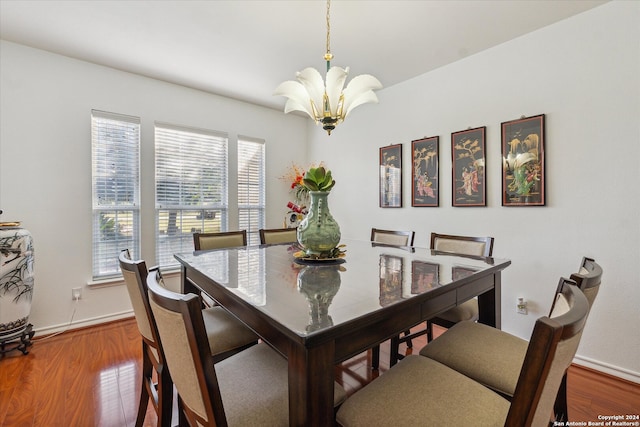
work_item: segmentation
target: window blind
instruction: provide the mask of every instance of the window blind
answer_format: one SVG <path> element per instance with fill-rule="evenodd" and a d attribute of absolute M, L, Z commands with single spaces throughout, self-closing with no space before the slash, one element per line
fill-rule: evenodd
<path fill-rule="evenodd" d="M 227 134 L 213 131 L 183 127 L 161 123 L 155 123 L 155 174 L 156 196 L 156 263 L 164 267 L 177 266 L 177 261 L 173 258 L 173 253 L 192 251 L 194 247 L 192 233 L 197 232 L 214 232 L 227 231 L 228 223 L 228 210 L 227 153 L 228 139 Z"/>
<path fill-rule="evenodd" d="M 140 181 L 140 118 L 95 110 L 91 111 L 92 167 L 92 180 L 93 244 L 92 248 L 93 260 L 93 279 L 99 279 L 121 275 L 118 260 L 121 249 L 129 249 L 136 258 L 140 255 L 140 223 L 139 219 Z"/>
<path fill-rule="evenodd" d="M 239 229 L 247 229 L 247 244 L 255 245 L 260 244 L 259 229 L 264 228 L 265 220 L 265 145 L 263 140 L 239 136 L 238 141 L 238 203 Z"/>

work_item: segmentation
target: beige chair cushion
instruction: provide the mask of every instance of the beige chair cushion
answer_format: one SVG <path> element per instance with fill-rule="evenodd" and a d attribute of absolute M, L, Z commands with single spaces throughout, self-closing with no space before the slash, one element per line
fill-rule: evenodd
<path fill-rule="evenodd" d="M 215 368 L 220 388 L 229 427 L 238 426 L 288 426 L 288 369 L 286 360 L 265 344 L 258 344 L 216 364 Z M 343 388 L 334 383 L 334 401 L 336 406 L 345 400 L 346 394 Z"/>
<path fill-rule="evenodd" d="M 206 250 L 223 248 L 243 246 L 243 236 L 240 234 L 230 234 L 232 235 L 210 236 L 200 236 L 200 246 L 201 250 Z"/>
<path fill-rule="evenodd" d="M 456 323 L 463 321 L 474 321 L 478 320 L 479 316 L 479 311 L 477 299 L 474 298 L 463 303 L 455 307 L 444 312 L 438 314 L 437 317 L 451 322 Z"/>
<path fill-rule="evenodd" d="M 151 342 L 155 342 L 149 321 L 149 317 L 146 311 L 145 303 L 138 284 L 138 280 L 135 272 L 122 269 L 123 278 L 124 278 L 130 298 L 135 317 L 139 331 L 144 338 Z"/>
<path fill-rule="evenodd" d="M 558 317 L 566 313 L 571 309 L 568 302 L 564 295 L 559 292 L 556 296 L 552 311 L 549 317 L 552 318 Z"/>
<path fill-rule="evenodd" d="M 499 392 L 509 396 L 513 395 L 527 350 L 528 345 L 527 341 L 486 325 L 472 322 L 460 322 L 439 337 L 429 343 L 420 351 L 420 355 L 437 361 Z M 495 358 L 496 348 L 502 349 L 499 358 Z"/>
<path fill-rule="evenodd" d="M 204 309 L 202 312 L 209 343 L 211 354 L 215 355 L 238 348 L 258 340 L 258 336 L 240 321 L 221 307 L 217 306 L 212 308 Z"/>
<path fill-rule="evenodd" d="M 408 356 L 388 371 L 346 400 L 337 413 L 337 422 L 344 427 L 365 426 L 503 426 L 509 410 L 509 402 L 497 394 L 459 373 L 429 358 L 414 355 Z"/>
<path fill-rule="evenodd" d="M 297 242 L 297 229 L 294 228 L 286 231 L 265 231 L 265 242 L 263 243 L 269 244 L 273 244 L 290 243 Z"/>
<path fill-rule="evenodd" d="M 433 250 L 434 249 L 440 251 L 470 255 L 483 256 L 485 249 L 485 242 L 467 241 L 442 238 L 436 238 Z"/>
<path fill-rule="evenodd" d="M 373 242 L 391 245 L 404 246 L 408 246 L 409 236 L 386 233 L 376 233 Z"/>

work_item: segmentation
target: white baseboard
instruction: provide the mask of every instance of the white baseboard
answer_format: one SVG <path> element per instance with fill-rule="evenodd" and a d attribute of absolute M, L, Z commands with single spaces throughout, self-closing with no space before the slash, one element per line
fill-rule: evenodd
<path fill-rule="evenodd" d="M 635 372 L 599 361 L 576 355 L 572 363 L 595 370 L 632 382 L 640 384 L 640 373 Z"/>
<path fill-rule="evenodd" d="M 59 325 L 55 325 L 43 328 L 36 329 L 35 337 L 38 338 L 39 336 L 48 335 L 74 329 L 101 324 L 134 316 L 133 310 L 130 310 L 122 312 L 75 321 Z"/>

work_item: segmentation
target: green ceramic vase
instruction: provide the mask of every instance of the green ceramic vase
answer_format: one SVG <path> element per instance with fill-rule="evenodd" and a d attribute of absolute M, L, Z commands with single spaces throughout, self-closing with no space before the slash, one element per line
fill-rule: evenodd
<path fill-rule="evenodd" d="M 329 211 L 328 200 L 329 192 L 319 191 L 310 191 L 310 206 L 307 214 L 298 227 L 297 234 L 297 239 L 299 243 L 304 249 L 307 255 L 320 255 L 334 249 L 340 242 L 341 235 L 339 226 Z"/>

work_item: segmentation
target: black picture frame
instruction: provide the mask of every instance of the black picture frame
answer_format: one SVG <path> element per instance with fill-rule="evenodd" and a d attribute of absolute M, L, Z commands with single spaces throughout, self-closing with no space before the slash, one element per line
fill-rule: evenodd
<path fill-rule="evenodd" d="M 486 126 L 451 133 L 452 175 L 452 205 L 457 207 L 474 206 L 486 207 L 486 175 L 485 171 L 486 153 L 485 146 Z"/>
<path fill-rule="evenodd" d="M 541 114 L 530 117 L 524 117 L 502 123 L 501 129 L 503 166 L 502 177 L 502 206 L 546 206 L 545 157 L 545 115 Z"/>
<path fill-rule="evenodd" d="M 412 207 L 439 207 L 439 136 L 435 136 L 411 141 L 412 163 Z"/>
<path fill-rule="evenodd" d="M 379 205 L 383 208 L 398 208 L 402 207 L 402 143 L 379 148 Z"/>

